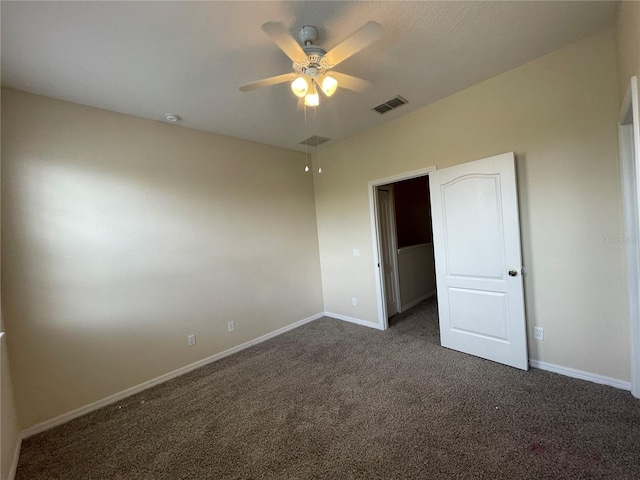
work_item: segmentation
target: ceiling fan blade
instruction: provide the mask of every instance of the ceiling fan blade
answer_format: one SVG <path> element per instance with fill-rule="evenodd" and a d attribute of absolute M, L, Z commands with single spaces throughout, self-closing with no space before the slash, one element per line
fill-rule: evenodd
<path fill-rule="evenodd" d="M 265 31 L 279 47 L 292 61 L 300 63 L 307 61 L 307 55 L 299 44 L 289 33 L 283 24 L 279 22 L 268 22 L 261 26 L 264 32 Z"/>
<path fill-rule="evenodd" d="M 382 33 L 382 27 L 376 22 L 370 21 L 345 40 L 328 52 L 324 57 L 327 62 L 335 66 L 366 47 L 380 38 Z"/>
<path fill-rule="evenodd" d="M 346 74 L 333 71 L 329 71 L 328 75 L 334 78 L 338 81 L 338 87 L 345 88 L 357 92 L 361 92 L 369 86 L 370 82 L 366 80 Z"/>
<path fill-rule="evenodd" d="M 295 74 L 290 73 L 280 75 L 267 78 L 244 84 L 239 87 L 239 90 L 245 92 L 261 88 L 291 81 L 295 78 Z"/>

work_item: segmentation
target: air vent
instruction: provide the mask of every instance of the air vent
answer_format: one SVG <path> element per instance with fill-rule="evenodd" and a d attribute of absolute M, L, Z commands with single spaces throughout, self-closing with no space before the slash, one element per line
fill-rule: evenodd
<path fill-rule="evenodd" d="M 383 114 L 389 111 L 407 103 L 407 100 L 400 96 L 396 96 L 388 101 L 377 106 L 372 109 L 378 112 L 378 113 Z"/>
<path fill-rule="evenodd" d="M 299 143 L 299 144 L 308 146 L 315 147 L 331 140 L 330 138 L 318 136 L 319 135 L 314 135 L 300 142 Z"/>
<path fill-rule="evenodd" d="M 381 114 L 383 114 L 393 109 L 393 108 L 386 104 L 382 104 L 372 109 L 374 110 Z"/>

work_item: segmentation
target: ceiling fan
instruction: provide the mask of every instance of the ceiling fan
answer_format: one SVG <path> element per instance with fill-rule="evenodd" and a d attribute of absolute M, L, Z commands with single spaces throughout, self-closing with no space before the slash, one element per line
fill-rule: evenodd
<path fill-rule="evenodd" d="M 294 72 L 271 77 L 241 85 L 239 89 L 243 91 L 248 91 L 291 81 L 292 92 L 299 98 L 304 98 L 304 104 L 308 106 L 317 106 L 319 102 L 318 90 L 322 91 L 328 97 L 334 94 L 338 86 L 358 92 L 366 88 L 369 82 L 360 78 L 334 71 L 334 67 L 380 38 L 383 29 L 378 23 L 370 21 L 345 40 L 328 52 L 313 43 L 318 37 L 318 31 L 315 27 L 308 25 L 303 26 L 298 33 L 302 46 L 291 36 L 283 24 L 278 22 L 266 22 L 261 28 L 267 33 L 284 53 L 292 60 Z"/>

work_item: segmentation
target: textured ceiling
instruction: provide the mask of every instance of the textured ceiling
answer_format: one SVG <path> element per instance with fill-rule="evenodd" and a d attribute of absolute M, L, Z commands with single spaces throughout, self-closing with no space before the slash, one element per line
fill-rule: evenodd
<path fill-rule="evenodd" d="M 339 140 L 386 122 L 612 25 L 615 18 L 616 3 L 591 1 L 511 2 L 353 2 L 349 1 L 295 2 L 5 2 L 1 4 L 2 84 L 16 89 L 160 121 L 167 111 L 182 116 L 181 125 L 283 147 L 305 149 L 297 143 L 314 134 Z M 291 63 L 260 28 L 265 21 L 282 21 L 295 37 L 302 24 L 316 25 L 321 35 L 317 43 L 328 50 L 371 19 L 383 25 L 382 39 L 342 63 L 337 70 L 370 80 L 373 84 L 361 94 L 341 89 L 329 100 L 323 97 L 315 115 L 310 111 L 307 124 L 287 83 L 245 93 L 238 91 L 239 84 L 291 71 Z M 398 94 L 411 102 L 382 116 L 370 109 Z"/>

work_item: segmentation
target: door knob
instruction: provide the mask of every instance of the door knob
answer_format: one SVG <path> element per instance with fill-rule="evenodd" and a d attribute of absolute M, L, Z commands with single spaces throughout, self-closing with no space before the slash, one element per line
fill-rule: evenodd
<path fill-rule="evenodd" d="M 517 271 L 513 269 L 512 269 L 508 271 L 509 276 L 515 277 L 516 275 L 517 277 Z"/>

